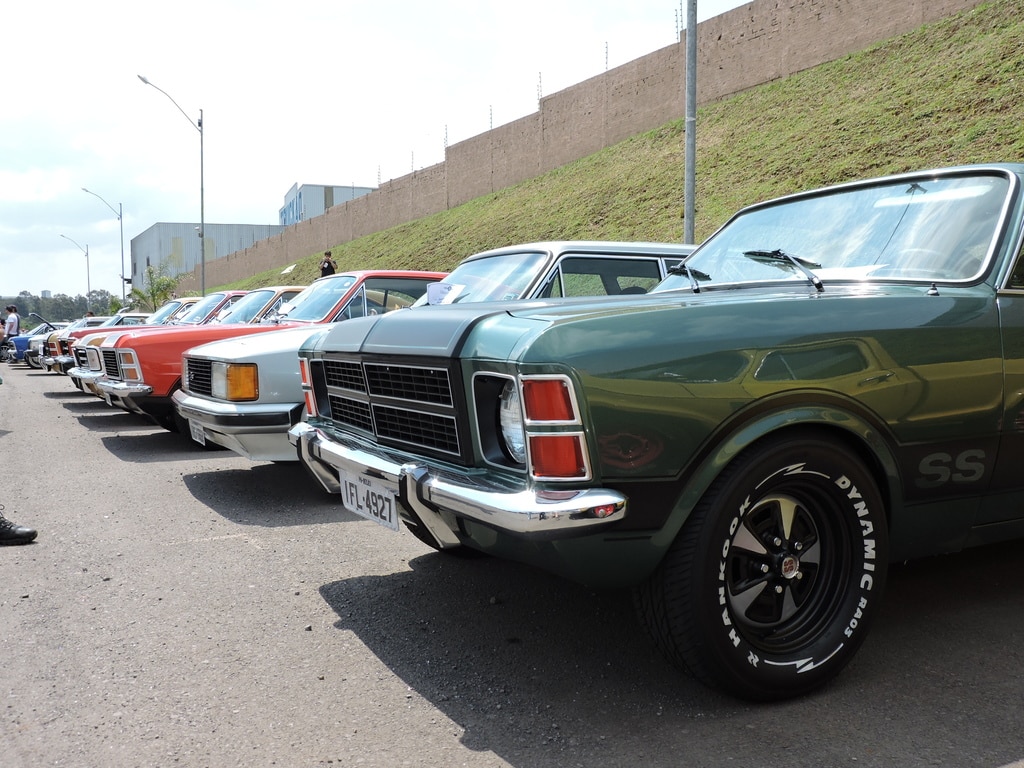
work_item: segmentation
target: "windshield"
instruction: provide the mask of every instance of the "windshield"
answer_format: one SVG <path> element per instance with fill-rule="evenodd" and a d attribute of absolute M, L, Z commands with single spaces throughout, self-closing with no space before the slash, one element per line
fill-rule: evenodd
<path fill-rule="evenodd" d="M 748 281 L 808 280 L 811 275 L 827 284 L 829 280 L 966 280 L 978 276 L 997 237 L 1000 219 L 1008 202 L 1009 179 L 994 173 L 908 180 L 832 191 L 770 204 L 739 213 L 684 263 L 690 270 L 668 276 L 655 290 L 701 287 Z"/>
<path fill-rule="evenodd" d="M 177 310 L 181 306 L 181 302 L 173 301 L 165 304 L 159 308 L 145 319 L 144 324 L 161 324 Z"/>
<path fill-rule="evenodd" d="M 522 252 L 518 253 L 506 253 L 461 263 L 451 273 L 438 283 L 432 284 L 425 295 L 416 302 L 416 306 L 428 303 L 432 304 L 513 300 L 519 298 L 528 287 L 532 279 L 540 270 L 547 256 L 544 252 Z"/>
<path fill-rule="evenodd" d="M 347 293 L 357 279 L 349 274 L 317 280 L 287 304 L 282 306 L 279 318 L 290 321 L 321 322 Z"/>
<path fill-rule="evenodd" d="M 222 292 L 208 295 L 197 302 L 185 313 L 173 321 L 174 324 L 200 324 L 210 313 L 215 308 L 224 300 L 225 296 Z"/>
<path fill-rule="evenodd" d="M 254 290 L 239 299 L 228 308 L 221 311 L 211 323 L 248 323 L 257 315 L 276 294 L 275 290 Z"/>

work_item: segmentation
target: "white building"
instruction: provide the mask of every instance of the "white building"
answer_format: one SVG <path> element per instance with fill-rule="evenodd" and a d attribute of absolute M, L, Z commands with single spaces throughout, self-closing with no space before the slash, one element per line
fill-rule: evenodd
<path fill-rule="evenodd" d="M 373 191 L 377 188 L 368 187 L 346 186 L 301 185 L 295 184 L 285 196 L 285 205 L 279 210 L 279 223 L 285 227 L 324 214 L 331 206 L 352 200 Z"/>

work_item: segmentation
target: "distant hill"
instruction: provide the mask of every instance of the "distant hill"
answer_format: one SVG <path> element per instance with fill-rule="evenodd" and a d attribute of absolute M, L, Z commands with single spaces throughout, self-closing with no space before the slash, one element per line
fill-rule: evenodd
<path fill-rule="evenodd" d="M 837 182 L 915 169 L 991 161 L 1024 161 L 1024 0 L 997 0 L 857 53 L 706 106 L 697 112 L 696 239 L 705 239 L 741 206 L 787 193 Z M 440 213 L 332 248 L 340 269 L 371 268 L 450 269 L 470 253 L 507 244 L 552 239 L 682 240 L 684 125 L 679 119 L 539 177 Z M 287 281 L 304 282 L 317 278 L 317 254 L 300 261 Z M 253 287 L 280 283 L 279 270 L 272 270 L 231 286 Z"/>

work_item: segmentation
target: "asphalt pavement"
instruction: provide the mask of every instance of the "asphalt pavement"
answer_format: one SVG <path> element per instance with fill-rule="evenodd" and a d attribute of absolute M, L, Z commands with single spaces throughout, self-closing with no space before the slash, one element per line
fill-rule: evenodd
<path fill-rule="evenodd" d="M 661 660 L 634 617 L 628 592 L 595 592 L 516 563 L 433 553 L 406 531 L 396 534 L 349 514 L 296 464 L 253 463 L 230 452 L 207 450 L 74 389 L 67 377 L 4 365 L 0 390 L 1 503 L 6 517 L 40 531 L 33 545 L 0 548 L 0 764 L 3 768 L 161 766 L 310 766 L 719 767 L 937 766 L 999 768 L 1024 759 L 1024 563 L 1019 542 L 893 566 L 883 611 L 855 660 L 835 682 L 812 696 L 779 704 L 753 705 L 708 690 Z"/>

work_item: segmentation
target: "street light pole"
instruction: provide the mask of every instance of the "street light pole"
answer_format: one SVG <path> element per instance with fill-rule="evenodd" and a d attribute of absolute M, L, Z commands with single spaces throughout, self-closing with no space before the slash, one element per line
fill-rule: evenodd
<path fill-rule="evenodd" d="M 685 88 L 685 96 L 684 201 L 684 243 L 695 243 L 695 165 L 696 161 L 697 63 L 697 0 L 687 0 Z"/>
<path fill-rule="evenodd" d="M 87 265 L 87 282 L 86 305 L 87 312 L 90 308 L 90 303 L 91 283 L 89 257 L 88 244 L 84 247 L 71 238 L 70 238 L 63 234 L 59 235 L 75 244 L 78 248 L 84 252 Z"/>
<path fill-rule="evenodd" d="M 200 247 L 201 295 L 205 296 L 205 287 L 206 283 L 205 274 L 206 259 L 205 248 L 204 188 L 204 152 L 203 141 L 204 137 L 203 118 L 203 110 L 200 108 L 198 121 L 194 121 L 168 93 L 151 82 L 145 76 L 137 75 L 141 82 L 154 88 L 164 94 L 186 118 L 192 126 L 197 128 L 200 136 L 200 224 L 199 229 Z"/>
<path fill-rule="evenodd" d="M 121 203 L 118 204 L 118 209 L 114 210 L 112 206 L 103 198 L 98 194 L 83 187 L 83 191 L 96 197 L 104 203 L 117 217 L 120 227 L 121 270 L 122 300 L 122 304 L 126 299 L 126 283 L 125 272 L 124 249 L 123 224 L 123 212 Z"/>

